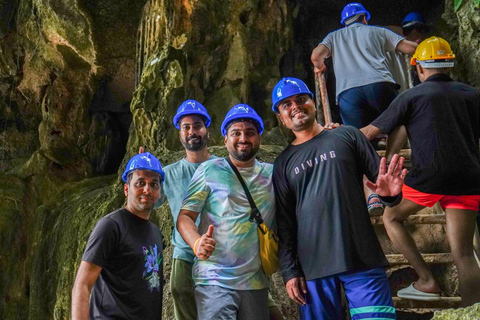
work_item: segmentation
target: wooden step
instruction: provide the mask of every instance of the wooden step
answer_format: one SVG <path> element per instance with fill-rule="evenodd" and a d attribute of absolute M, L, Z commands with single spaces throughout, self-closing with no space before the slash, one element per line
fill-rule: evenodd
<path fill-rule="evenodd" d="M 445 214 L 414 214 L 416 215 L 412 215 L 406 220 L 405 224 L 445 224 Z M 383 225 L 383 221 L 381 216 L 379 216 L 371 215 L 370 218 L 372 225 Z"/>
<path fill-rule="evenodd" d="M 409 149 L 402 149 L 399 153 L 399 155 L 405 159 L 403 167 L 407 169 L 410 169 L 412 165 L 411 162 L 411 150 Z M 377 150 L 377 154 L 381 157 L 385 157 L 386 150 Z"/>
<path fill-rule="evenodd" d="M 404 299 L 397 297 L 393 297 L 394 306 L 398 309 L 440 309 L 455 308 L 459 308 L 461 303 L 461 297 L 442 297 L 436 301 L 420 301 L 416 300 Z"/>
<path fill-rule="evenodd" d="M 411 149 L 401 149 L 399 153 L 400 156 L 404 158 L 406 162 L 411 160 Z M 384 157 L 386 153 L 386 150 L 377 150 L 377 154 L 381 157 Z"/>
<path fill-rule="evenodd" d="M 451 254 L 452 253 L 431 253 L 427 254 L 422 254 L 422 256 L 426 263 L 431 264 L 442 264 L 453 263 L 453 258 Z M 388 254 L 386 255 L 388 262 L 392 265 L 407 265 L 409 264 L 406 258 L 401 254 Z"/>

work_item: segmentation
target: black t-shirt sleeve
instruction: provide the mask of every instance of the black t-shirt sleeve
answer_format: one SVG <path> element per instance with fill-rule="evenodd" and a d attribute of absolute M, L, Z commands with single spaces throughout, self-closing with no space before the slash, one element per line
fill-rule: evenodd
<path fill-rule="evenodd" d="M 119 232 L 119 228 L 116 222 L 108 218 L 102 218 L 96 225 L 89 238 L 82 260 L 89 262 L 104 268 L 106 265 L 109 257 L 115 250 L 117 248 Z"/>
<path fill-rule="evenodd" d="M 356 163 L 362 166 L 360 169 L 363 174 L 365 174 L 370 181 L 375 182 L 378 174 L 378 170 L 380 161 L 380 158 L 367 138 L 356 128 L 352 128 L 353 130 L 351 131 L 353 138 L 356 143 Z"/>
<path fill-rule="evenodd" d="M 273 183 L 275 191 L 276 205 L 276 217 L 277 231 L 279 238 L 279 257 L 280 267 L 285 283 L 289 280 L 304 275 L 298 262 L 297 253 L 297 223 L 295 210 L 296 208 L 296 199 L 295 194 L 289 187 L 285 175 L 285 166 L 280 161 L 276 161 L 274 165 L 273 179 Z"/>
<path fill-rule="evenodd" d="M 374 120 L 371 124 L 387 134 L 391 134 L 395 129 L 397 127 L 406 123 L 405 118 L 409 110 L 408 106 L 409 106 L 406 96 L 401 94 L 395 98 L 387 109 L 378 117 Z"/>

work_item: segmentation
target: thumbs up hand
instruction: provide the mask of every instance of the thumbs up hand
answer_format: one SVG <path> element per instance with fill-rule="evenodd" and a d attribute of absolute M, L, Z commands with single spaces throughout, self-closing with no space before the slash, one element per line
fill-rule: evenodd
<path fill-rule="evenodd" d="M 206 233 L 206 236 L 210 238 L 212 237 L 214 228 L 213 225 L 209 225 L 209 227 Z"/>
<path fill-rule="evenodd" d="M 194 245 L 193 250 L 195 255 L 200 259 L 207 260 L 211 255 L 215 248 L 215 241 L 212 236 L 213 236 L 214 227 L 211 224 L 208 228 L 207 232 L 197 239 Z"/>

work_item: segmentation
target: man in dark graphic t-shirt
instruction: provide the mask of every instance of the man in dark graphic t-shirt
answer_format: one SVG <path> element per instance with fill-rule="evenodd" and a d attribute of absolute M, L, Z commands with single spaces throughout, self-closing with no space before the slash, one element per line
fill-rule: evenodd
<path fill-rule="evenodd" d="M 277 158 L 274 164 L 273 179 L 277 206 L 276 217 L 279 239 L 279 250 L 280 266 L 289 296 L 300 305 L 300 319 L 342 319 L 340 287 L 344 287 L 349 302 L 350 312 L 357 319 L 371 318 L 392 319 L 396 318 L 387 278 L 383 268 L 388 265 L 370 221 L 363 194 L 362 176 L 366 175 L 369 180 L 366 185 L 388 205 L 393 205 L 401 198 L 400 193 L 406 171 L 401 169 L 404 160 L 395 155 L 387 172 L 385 159 L 380 160 L 372 146 L 359 130 L 350 126 L 341 127 L 331 131 L 327 130 L 317 122 L 315 105 L 312 100 L 313 95 L 302 80 L 294 78 L 283 78 L 275 87 L 272 95 L 273 109 L 282 123 L 293 132 L 296 138 Z"/>
<path fill-rule="evenodd" d="M 125 181 L 124 190 L 127 200 L 127 204 L 125 208 L 118 209 L 99 220 L 89 238 L 76 278 L 74 287 L 72 291 L 72 320 L 89 319 L 161 319 L 162 305 L 163 275 L 162 235 L 158 227 L 148 220 L 156 202 L 160 196 L 161 183 L 164 175 L 160 162 L 151 153 L 147 152 L 136 155 L 128 162 L 127 167 L 121 178 Z M 92 295 L 89 303 L 90 291 Z"/>

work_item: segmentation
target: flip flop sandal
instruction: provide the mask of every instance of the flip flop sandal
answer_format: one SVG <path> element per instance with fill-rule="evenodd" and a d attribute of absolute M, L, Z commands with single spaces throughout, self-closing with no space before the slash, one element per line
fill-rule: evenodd
<path fill-rule="evenodd" d="M 415 288 L 414 285 L 415 281 L 411 285 L 405 288 L 398 290 L 397 295 L 399 297 L 403 299 L 407 299 L 425 301 L 434 301 L 442 299 L 439 293 L 433 293 L 423 292 Z"/>
<path fill-rule="evenodd" d="M 379 196 L 375 194 L 371 194 L 368 198 L 367 203 L 367 207 L 370 215 L 382 215 L 385 207 L 383 203 L 381 202 L 380 201 Z M 376 201 L 374 200 L 377 199 Z"/>

